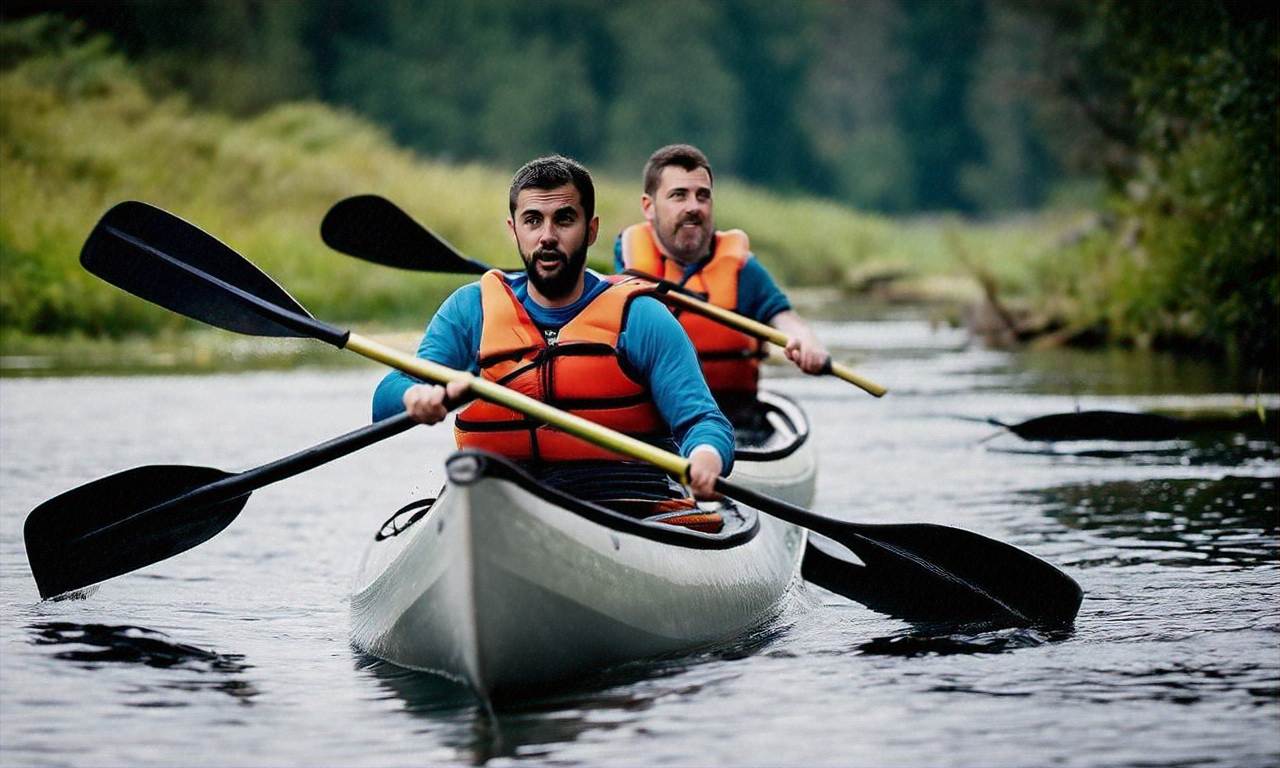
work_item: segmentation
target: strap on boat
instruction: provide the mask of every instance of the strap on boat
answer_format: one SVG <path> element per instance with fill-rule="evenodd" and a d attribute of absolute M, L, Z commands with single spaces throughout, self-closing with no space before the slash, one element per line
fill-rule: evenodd
<path fill-rule="evenodd" d="M 381 541 L 399 535 L 427 514 L 438 498 L 432 497 L 411 502 L 398 510 L 384 522 L 375 536 L 375 541 Z M 409 515 L 407 519 L 401 520 L 404 515 Z"/>
<path fill-rule="evenodd" d="M 687 506 L 680 509 L 648 518 L 649 521 L 684 527 L 706 533 L 718 533 L 725 523 L 722 514 L 718 511 L 703 511 L 698 509 L 692 499 L 675 499 L 671 502 L 687 502 Z M 654 506 L 661 507 L 668 504 L 664 502 Z"/>

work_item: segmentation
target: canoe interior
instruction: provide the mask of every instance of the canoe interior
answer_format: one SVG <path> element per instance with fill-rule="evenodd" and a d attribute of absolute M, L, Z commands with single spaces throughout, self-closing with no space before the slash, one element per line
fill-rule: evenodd
<path fill-rule="evenodd" d="M 496 478 L 510 482 L 535 496 L 604 527 L 666 544 L 697 549 L 725 549 L 740 545 L 754 537 L 759 528 L 759 510 L 725 499 L 718 507 L 725 520 L 720 532 L 710 533 L 635 517 L 595 502 L 586 501 L 540 482 L 519 466 L 500 456 L 485 451 L 456 451 L 446 462 L 446 469 L 452 484 L 470 485 L 484 477 Z M 436 498 L 424 498 L 410 503 L 398 510 L 381 525 L 375 536 L 375 541 L 384 541 L 401 534 L 428 517 Z"/>
<path fill-rule="evenodd" d="M 736 434 L 735 461 L 762 462 L 778 460 L 792 455 L 803 447 L 810 435 L 810 426 L 807 416 L 801 407 L 793 400 L 776 392 L 761 390 L 758 395 L 758 410 L 752 425 L 746 428 L 739 428 Z"/>

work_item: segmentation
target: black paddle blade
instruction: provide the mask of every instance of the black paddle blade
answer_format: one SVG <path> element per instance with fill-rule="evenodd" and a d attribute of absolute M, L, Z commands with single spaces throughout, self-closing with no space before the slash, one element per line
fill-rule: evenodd
<path fill-rule="evenodd" d="M 172 214 L 142 202 L 130 201 L 118 204 L 101 217 L 82 249 L 81 262 L 86 270 L 128 292 L 183 315 L 235 332 L 261 336 L 314 337 L 342 347 L 347 334 L 314 320 L 309 312 L 261 270 L 210 234 Z"/>
<path fill-rule="evenodd" d="M 1017 424 L 1003 426 L 1018 436 L 1028 440 L 1047 441 L 1097 440 L 1124 441 L 1145 441 L 1168 440 L 1186 436 L 1193 431 L 1185 420 L 1154 414 L 1098 410 L 1048 415 L 1034 418 Z"/>
<path fill-rule="evenodd" d="M 371 262 L 407 270 L 467 274 L 483 274 L 490 267 L 465 257 L 449 243 L 421 225 L 396 205 L 381 196 L 367 194 L 345 198 L 334 205 L 326 214 L 321 224 L 321 238 L 333 249 Z"/>
<path fill-rule="evenodd" d="M 837 550 L 819 539 L 805 556 L 805 576 L 818 584 L 885 613 L 910 620 L 1006 621 L 1017 625 L 1064 626 L 1073 622 L 1084 595 L 1076 582 L 1053 565 L 1011 545 L 962 529 L 930 524 L 865 525 L 839 522 L 820 531 L 858 555 L 865 567 L 846 561 Z"/>
<path fill-rule="evenodd" d="M 935 623 L 1018 622 L 1023 620 L 962 583 L 934 578 L 909 559 L 882 558 L 873 566 L 858 562 L 856 557 L 835 541 L 816 534 L 810 535 L 802 563 L 802 575 L 805 580 L 863 605 L 877 612 L 914 623 Z"/>
<path fill-rule="evenodd" d="M 845 547 L 864 562 L 856 564 L 819 540 L 816 552 L 806 553 L 806 578 L 872 607 L 877 599 L 887 613 L 908 618 L 989 620 L 998 616 L 1011 624 L 1057 626 L 1071 623 L 1084 596 L 1078 584 L 1055 566 L 1011 545 L 962 529 L 930 524 L 861 524 L 830 518 L 720 479 L 715 482 L 718 491 L 785 521 L 806 528 Z"/>
<path fill-rule="evenodd" d="M 143 466 L 105 477 L 64 493 L 41 504 L 28 515 L 24 531 L 28 559 L 42 599 L 87 586 L 160 561 L 198 545 L 220 532 L 236 517 L 249 498 L 248 491 L 228 499 L 207 493 L 190 493 L 235 476 L 209 466 Z"/>

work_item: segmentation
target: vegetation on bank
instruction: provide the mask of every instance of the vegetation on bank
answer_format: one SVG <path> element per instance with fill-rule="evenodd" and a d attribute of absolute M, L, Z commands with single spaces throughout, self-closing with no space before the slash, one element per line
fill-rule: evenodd
<path fill-rule="evenodd" d="M 1105 208 L 1104 226 L 1060 252 L 1038 289 L 1057 301 L 1060 313 L 1078 327 L 1092 326 L 1101 335 L 1145 345 L 1192 347 L 1235 357 L 1248 366 L 1274 370 L 1280 357 L 1280 95 L 1280 17 L 1266 4 L 1226 0 L 1160 4 L 1099 0 L 1095 3 L 1059 7 L 1063 55 L 1076 89 L 1109 141 L 1098 152 L 1106 161 L 1112 195 Z"/>
<path fill-rule="evenodd" d="M 190 323 L 99 281 L 78 267 L 78 252 L 93 223 L 112 204 L 127 199 L 144 199 L 198 224 L 253 260 L 322 318 L 389 326 L 418 325 L 460 279 L 388 270 L 334 253 L 321 242 L 317 227 L 328 207 L 347 195 L 374 191 L 389 198 L 472 257 L 502 266 L 519 263 L 504 226 L 510 169 L 432 162 L 398 147 L 369 122 L 318 103 L 285 104 L 243 121 L 196 109 L 180 97 L 155 98 L 143 87 L 134 68 L 101 37 L 83 40 L 66 26 L 39 19 L 0 27 L 0 211 L 0 324 L 10 341 L 29 347 L 34 334 L 79 334 L 95 337 L 170 330 Z M 1048 248 L 1042 221 L 982 227 L 941 220 L 905 225 L 819 200 L 780 196 L 724 178 L 718 185 L 718 225 L 746 228 L 759 255 L 785 284 L 837 286 L 865 278 L 867 270 L 931 274 L 964 273 L 946 246 L 947 237 L 959 236 L 993 269 L 1015 280 L 1020 260 L 1005 258 L 1011 250 Z M 639 217 L 639 179 L 598 178 L 602 236 L 592 255 L 596 267 L 610 269 L 613 234 Z"/>
<path fill-rule="evenodd" d="M 323 319 L 384 327 L 417 327 L 461 279 L 393 271 L 333 253 L 319 240 L 318 225 L 330 204 L 362 191 L 384 194 L 471 256 L 503 266 L 517 263 L 503 223 L 510 169 L 430 160 L 398 146 L 379 127 L 353 114 L 316 102 L 281 103 L 237 119 L 194 104 L 178 91 L 148 89 L 146 73 L 115 50 L 111 41 L 47 16 L 0 25 L 0 350 L 27 353 L 51 337 L 117 338 L 130 334 L 164 335 L 195 325 L 102 283 L 79 268 L 76 255 L 94 222 L 112 203 L 143 199 L 191 220 L 252 259 Z M 865 214 L 825 200 L 777 194 L 721 176 L 717 186 L 717 224 L 747 229 L 758 255 L 784 284 L 864 289 L 894 278 L 898 296 L 938 296 L 938 284 L 968 300 L 980 297 L 979 282 L 1012 313 L 1022 332 L 1056 331 L 1059 338 L 1104 339 L 1237 352 L 1247 365 L 1273 367 L 1280 325 L 1275 108 L 1275 72 L 1257 70 L 1276 51 L 1273 38 L 1245 38 L 1223 50 L 1209 34 L 1169 60 L 1121 62 L 1123 51 L 1103 51 L 1144 77 L 1126 103 L 1139 130 L 1134 140 L 1139 159 L 1131 178 L 1097 213 L 1082 216 L 1052 211 L 982 223 L 943 217 L 903 220 Z M 603 241 L 592 251 L 595 266 L 608 268 L 613 234 L 639 217 L 639 179 L 602 175 L 597 178 Z M 1121 5 L 1113 24 L 1138 36 L 1156 23 L 1126 16 Z"/>

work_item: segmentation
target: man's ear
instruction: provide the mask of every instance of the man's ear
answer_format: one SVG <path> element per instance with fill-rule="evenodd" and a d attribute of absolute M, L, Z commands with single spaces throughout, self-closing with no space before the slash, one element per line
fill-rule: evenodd
<path fill-rule="evenodd" d="M 519 244 L 515 228 L 514 221 L 511 217 L 506 220 L 508 231 L 513 241 L 518 246 Z"/>
<path fill-rule="evenodd" d="M 588 246 L 593 245 L 596 241 L 598 233 L 599 221 L 599 216 L 593 216 L 588 226 L 587 239 L 586 243 Z"/>
<path fill-rule="evenodd" d="M 653 223 L 654 215 L 654 200 L 648 193 L 643 193 L 641 199 L 642 212 L 646 220 L 651 224 Z"/>

